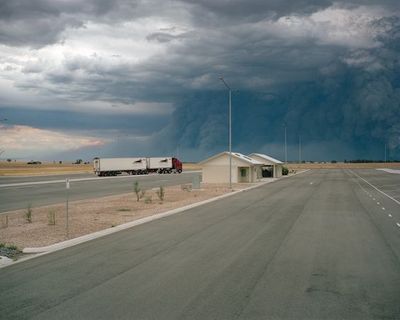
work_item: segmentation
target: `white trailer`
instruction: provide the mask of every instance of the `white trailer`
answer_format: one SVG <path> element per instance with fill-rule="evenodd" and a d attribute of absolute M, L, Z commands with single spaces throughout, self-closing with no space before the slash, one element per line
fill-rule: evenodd
<path fill-rule="evenodd" d="M 147 158 L 95 158 L 93 163 L 94 165 L 94 171 L 96 175 L 101 176 L 111 176 L 119 174 L 123 172 L 130 174 L 140 174 L 147 173 Z"/>
<path fill-rule="evenodd" d="M 152 158 L 147 158 L 147 167 L 150 172 L 167 173 L 168 173 L 172 172 L 173 166 L 173 158 L 171 157 L 150 157 Z"/>

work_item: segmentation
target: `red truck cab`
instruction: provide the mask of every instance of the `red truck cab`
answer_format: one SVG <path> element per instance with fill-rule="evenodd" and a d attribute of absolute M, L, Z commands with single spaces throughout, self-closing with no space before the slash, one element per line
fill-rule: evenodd
<path fill-rule="evenodd" d="M 172 158 L 172 166 L 175 171 L 175 172 L 180 173 L 181 173 L 183 169 L 182 168 L 182 162 L 176 158 Z"/>

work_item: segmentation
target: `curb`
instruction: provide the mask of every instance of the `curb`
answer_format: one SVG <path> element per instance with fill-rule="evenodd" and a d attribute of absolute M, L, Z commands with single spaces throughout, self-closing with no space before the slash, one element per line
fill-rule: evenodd
<path fill-rule="evenodd" d="M 27 248 L 23 249 L 23 253 L 30 253 L 28 254 L 36 253 L 53 252 L 95 239 L 140 225 L 156 220 L 197 207 L 232 196 L 236 194 L 260 187 L 266 184 L 274 182 L 275 180 L 271 181 L 267 181 L 251 187 L 235 191 L 228 193 L 212 198 L 171 210 L 129 222 L 110 228 L 98 231 L 93 233 L 68 240 L 51 245 L 42 247 Z"/>
<path fill-rule="evenodd" d="M 304 170 L 290 176 L 285 176 L 269 181 L 262 182 L 254 186 L 224 194 L 219 196 L 171 210 L 133 221 L 110 228 L 102 230 L 86 235 L 47 246 L 42 247 L 28 248 L 23 249 L 23 253 L 28 254 L 33 254 L 32 256 L 20 259 L 10 264 L 0 266 L 0 269 L 21 262 L 54 252 L 67 248 L 92 240 L 140 225 L 185 211 L 194 208 L 226 198 L 230 197 L 237 194 L 261 187 L 267 184 L 280 180 L 285 177 L 288 178 L 308 171 L 310 170 Z"/>

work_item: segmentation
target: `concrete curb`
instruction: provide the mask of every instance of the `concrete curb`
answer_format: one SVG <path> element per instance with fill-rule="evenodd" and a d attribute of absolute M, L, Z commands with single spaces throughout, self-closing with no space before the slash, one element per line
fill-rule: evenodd
<path fill-rule="evenodd" d="M 279 178 L 269 181 L 261 182 L 260 184 L 212 198 L 199 202 L 151 216 L 147 217 L 106 229 L 93 233 L 47 246 L 43 247 L 29 248 L 24 248 L 23 253 L 34 255 L 23 258 L 6 265 L 0 265 L 0 269 L 12 265 L 28 260 L 73 246 L 111 234 L 124 230 L 159 219 L 197 207 L 225 198 L 260 187 L 273 182 L 281 180 L 283 178 L 288 178 L 308 171 L 310 170 L 304 170 L 292 175 Z"/>
<path fill-rule="evenodd" d="M 119 225 L 115 227 L 109 228 L 102 230 L 86 235 L 47 246 L 42 247 L 26 248 L 23 251 L 23 253 L 36 253 L 51 252 L 56 251 L 95 239 L 127 229 L 156 220 L 197 207 L 232 196 L 239 193 L 260 187 L 266 184 L 274 182 L 275 180 L 271 181 L 267 181 L 251 187 L 235 191 L 202 201 L 171 210 L 143 218 Z"/>

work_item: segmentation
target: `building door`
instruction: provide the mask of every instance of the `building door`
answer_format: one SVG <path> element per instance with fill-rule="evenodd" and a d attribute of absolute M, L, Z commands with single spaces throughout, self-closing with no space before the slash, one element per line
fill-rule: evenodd
<path fill-rule="evenodd" d="M 238 181 L 241 182 L 249 182 L 249 178 L 250 174 L 249 175 L 250 168 L 248 167 L 239 167 L 238 170 L 239 170 L 238 174 L 239 178 Z"/>
<path fill-rule="evenodd" d="M 262 168 L 262 176 L 265 178 L 269 178 L 274 177 L 274 169 L 273 171 L 274 167 L 272 166 L 266 166 Z"/>

